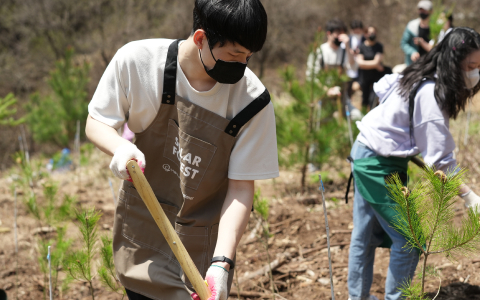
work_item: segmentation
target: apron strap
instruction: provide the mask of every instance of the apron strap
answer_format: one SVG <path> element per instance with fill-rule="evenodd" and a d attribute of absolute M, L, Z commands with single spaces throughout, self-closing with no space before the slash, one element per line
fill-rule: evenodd
<path fill-rule="evenodd" d="M 353 173 L 353 171 L 352 170 L 348 180 L 347 185 L 345 197 L 345 203 L 348 204 L 348 195 L 350 190 L 351 184 L 354 178 Z M 354 161 L 352 157 L 350 156 L 348 156 L 347 161 L 351 163 L 355 162 Z"/>
<path fill-rule="evenodd" d="M 174 105 L 175 101 L 175 95 L 176 79 L 177 67 L 178 45 L 181 39 L 177 39 L 169 45 L 165 66 L 164 75 L 163 89 L 162 100 L 162 104 Z"/>
<path fill-rule="evenodd" d="M 266 88 L 263 93 L 249 104 L 239 113 L 230 121 L 225 130 L 225 134 L 226 133 L 234 137 L 236 137 L 241 128 L 248 122 L 258 113 L 265 107 L 270 103 L 270 94 Z"/>

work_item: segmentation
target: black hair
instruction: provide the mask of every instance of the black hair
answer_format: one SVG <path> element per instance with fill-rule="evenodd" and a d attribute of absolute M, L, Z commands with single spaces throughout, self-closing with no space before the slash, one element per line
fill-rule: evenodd
<path fill-rule="evenodd" d="M 345 32 L 347 28 L 346 29 L 345 23 L 341 20 L 337 18 L 336 18 L 329 20 L 326 24 L 326 31 L 332 33 L 335 31 L 341 31 Z"/>
<path fill-rule="evenodd" d="M 460 111 L 465 109 L 467 101 L 473 97 L 480 89 L 480 84 L 478 84 L 472 89 L 467 89 L 465 79 L 464 72 L 461 65 L 467 56 L 473 52 L 480 49 L 480 34 L 471 28 L 463 27 L 457 27 L 447 34 L 444 39 L 427 54 L 405 69 L 402 73 L 403 77 L 400 79 L 399 90 L 401 96 L 408 100 L 410 96 L 411 91 L 416 89 L 424 78 L 432 79 L 436 81 L 434 92 L 435 98 L 440 108 L 448 113 L 449 117 L 455 119 Z M 411 112 L 413 115 L 413 106 Z"/>
<path fill-rule="evenodd" d="M 358 20 L 354 20 L 350 23 L 350 27 L 353 31 L 353 29 L 362 29 L 364 28 L 363 25 L 362 21 Z"/>
<path fill-rule="evenodd" d="M 450 26 L 453 27 L 453 12 L 447 12 L 445 13 L 448 21 L 450 21 Z"/>
<path fill-rule="evenodd" d="M 266 39 L 268 22 L 266 12 L 263 6 L 259 0 L 196 0 L 193 12 L 193 29 L 192 34 L 199 29 L 203 29 L 206 33 L 209 45 L 211 49 L 219 43 L 221 48 L 227 42 L 237 43 L 253 52 L 257 52 L 261 50 Z"/>

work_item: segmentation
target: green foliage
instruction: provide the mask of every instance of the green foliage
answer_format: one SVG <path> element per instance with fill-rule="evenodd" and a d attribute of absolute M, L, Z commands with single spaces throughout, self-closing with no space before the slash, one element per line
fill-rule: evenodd
<path fill-rule="evenodd" d="M 284 90 L 292 97 L 292 102 L 286 105 L 275 103 L 277 141 L 280 165 L 289 166 L 300 164 L 302 168 L 302 188 L 305 184 L 305 174 L 307 164 L 312 163 L 320 167 L 333 156 L 347 156 L 350 146 L 348 131 L 348 125 L 345 119 L 341 117 L 343 107 L 339 98 L 334 98 L 327 96 L 328 90 L 333 87 L 342 85 L 348 78 L 336 69 L 322 70 L 317 74 L 309 78 L 303 83 L 296 79 L 294 66 L 287 66 L 280 72 L 283 79 Z M 335 111 L 340 111 L 340 117 L 336 119 L 333 115 Z M 312 52 L 316 61 L 317 51 L 314 51 L 316 47 L 312 47 Z M 359 132 L 353 125 L 354 135 Z M 321 37 L 317 37 L 317 44 Z"/>
<path fill-rule="evenodd" d="M 28 112 L 27 121 L 30 125 L 34 139 L 39 142 L 51 142 L 63 147 L 67 146 L 69 142 L 74 138 L 76 130 L 76 124 L 77 120 L 86 120 L 88 114 L 87 107 L 88 102 L 87 86 L 89 79 L 89 74 L 90 66 L 86 62 L 80 65 L 76 65 L 73 60 L 74 56 L 74 52 L 73 48 L 68 48 L 65 53 L 65 58 L 56 62 L 54 70 L 50 74 L 50 78 L 46 81 L 51 89 L 51 93 L 47 96 L 43 97 L 36 93 L 31 96 L 31 101 L 25 106 Z"/>
<path fill-rule="evenodd" d="M 16 163 L 17 169 L 12 172 L 12 176 L 17 184 L 23 191 L 25 193 L 35 185 L 38 180 L 48 177 L 48 173 L 42 171 L 42 164 L 41 160 L 28 162 L 24 152 L 19 151 L 13 155 L 13 159 Z"/>
<path fill-rule="evenodd" d="M 406 248 L 410 250 L 416 249 L 424 255 L 424 264 L 420 290 L 413 285 L 404 289 L 405 295 L 415 293 L 415 298 L 410 299 L 423 299 L 425 275 L 437 276 L 434 270 L 427 270 L 427 260 L 429 255 L 442 253 L 447 257 L 452 260 L 460 256 L 469 256 L 478 254 L 480 246 L 480 226 L 479 211 L 469 209 L 462 221 L 462 225 L 458 229 L 454 224 L 455 211 L 454 206 L 460 187 L 465 180 L 465 170 L 458 170 L 446 174 L 431 167 L 425 167 L 423 174 L 422 181 L 416 184 L 411 191 L 404 187 L 398 175 L 393 176 L 386 181 L 391 198 L 398 204 L 392 208 L 398 213 L 393 222 L 394 228 L 408 239 Z"/>
<path fill-rule="evenodd" d="M 402 284 L 399 289 L 402 293 L 402 294 L 406 299 L 413 300 L 428 300 L 430 299 L 426 298 L 426 293 L 422 293 L 422 286 L 420 281 L 414 281 L 416 282 L 409 281 Z"/>
<path fill-rule="evenodd" d="M 63 266 L 66 253 L 68 252 L 72 243 L 72 239 L 65 239 L 66 227 L 57 226 L 57 236 L 53 239 L 43 240 L 39 240 L 38 244 L 39 248 L 39 254 L 38 259 L 41 271 L 44 275 L 44 284 L 46 287 L 48 283 L 47 276 L 49 273 L 47 256 L 48 254 L 48 247 L 51 246 L 51 257 L 52 279 L 52 291 L 54 291 L 58 288 L 65 291 L 68 287 L 68 281 L 62 283 L 62 284 L 59 288 L 58 283 L 58 275 Z M 45 298 L 47 289 L 45 287 L 44 292 L 44 296 Z"/>
<path fill-rule="evenodd" d="M 438 40 L 438 37 L 444 25 L 447 21 L 447 16 L 453 13 L 453 10 L 455 6 L 455 3 L 453 3 L 448 10 L 444 4 L 443 6 L 443 0 L 436 0 L 433 6 L 433 10 L 430 17 L 430 31 L 431 37 L 437 44 Z"/>
<path fill-rule="evenodd" d="M 95 148 L 95 146 L 91 143 L 84 143 L 80 148 L 80 156 L 81 154 L 80 161 L 80 165 L 83 166 L 88 165 L 91 156 Z"/>
<path fill-rule="evenodd" d="M 275 299 L 275 294 L 278 289 L 276 288 L 270 263 L 271 259 L 270 258 L 268 241 L 271 236 L 269 229 L 268 216 L 269 218 L 269 204 L 267 198 L 262 198 L 260 190 L 257 190 L 254 194 L 253 204 L 254 210 L 253 214 L 255 219 L 256 219 L 260 222 L 262 229 L 262 234 L 260 235 L 260 239 L 266 251 L 267 256 L 267 260 L 269 268 L 269 275 L 272 293 L 272 299 L 276 300 Z"/>
<path fill-rule="evenodd" d="M 24 122 L 26 118 L 16 119 L 18 120 L 13 119 L 12 115 L 13 115 L 18 111 L 14 107 L 14 106 L 17 102 L 17 100 L 12 93 L 8 93 L 4 98 L 0 98 L 0 125 L 4 125 L 15 126 L 20 124 Z"/>
<path fill-rule="evenodd" d="M 76 219 L 80 222 L 79 227 L 83 240 L 84 245 L 81 250 L 74 251 L 67 256 L 66 263 L 70 277 L 78 281 L 83 281 L 89 283 L 92 299 L 95 299 L 92 281 L 94 276 L 92 268 L 93 258 L 96 251 L 96 242 L 98 238 L 97 231 L 97 224 L 101 216 L 101 213 L 93 208 L 80 211 L 76 211 Z"/>
<path fill-rule="evenodd" d="M 48 274 L 49 274 L 47 257 L 48 251 L 48 247 L 51 246 L 52 286 L 54 292 L 57 288 L 65 291 L 68 287 L 69 281 L 65 279 L 59 287 L 58 282 L 58 273 L 64 266 L 64 262 L 65 256 L 73 241 L 65 238 L 66 228 L 65 222 L 71 218 L 76 201 L 75 197 L 65 195 L 63 200 L 60 204 L 57 197 L 58 189 L 58 185 L 53 182 L 47 182 L 43 184 L 43 201 L 40 201 L 33 189 L 27 190 L 31 187 L 26 187 L 24 191 L 24 202 L 28 210 L 36 220 L 40 229 L 46 225 L 56 228 L 56 233 L 50 238 L 45 234 L 41 232 L 37 241 L 38 257 L 37 257 L 41 272 L 43 273 L 44 287 L 48 286 Z M 28 163 L 22 169 L 25 178 L 21 178 L 17 181 L 26 186 L 33 177 Z M 47 290 L 45 287 L 43 298 L 46 299 Z"/>
<path fill-rule="evenodd" d="M 262 219 L 264 221 L 268 221 L 269 213 L 269 204 L 267 199 L 265 198 L 261 198 L 261 194 L 260 190 L 257 190 L 254 194 L 254 198 L 253 203 L 254 211 L 258 213 Z"/>
<path fill-rule="evenodd" d="M 45 203 L 39 203 L 36 194 L 32 192 L 27 194 L 24 201 L 28 211 L 38 220 L 40 225 L 46 225 L 54 227 L 72 218 L 73 212 L 73 208 L 76 203 L 76 198 L 73 196 L 65 195 L 61 204 L 58 204 L 58 196 L 57 198 L 58 187 L 56 183 L 52 182 L 43 183 L 43 195 L 45 199 Z"/>
<path fill-rule="evenodd" d="M 113 258 L 112 238 L 105 236 L 101 236 L 102 244 L 100 249 L 101 259 L 101 264 L 98 270 L 99 277 L 104 286 L 105 286 L 115 293 L 118 293 L 124 296 L 127 295 L 121 284 L 116 277 L 115 272 L 115 268 Z"/>

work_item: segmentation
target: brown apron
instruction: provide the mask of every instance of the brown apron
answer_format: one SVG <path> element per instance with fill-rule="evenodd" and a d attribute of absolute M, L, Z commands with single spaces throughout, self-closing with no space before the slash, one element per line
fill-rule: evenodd
<path fill-rule="evenodd" d="M 227 193 L 228 185 L 228 171 L 230 156 L 241 128 L 271 101 L 267 89 L 231 120 L 229 120 L 176 95 L 175 90 L 177 67 L 178 39 L 169 46 L 165 67 L 162 100 L 159 111 L 151 125 L 144 131 L 136 136 L 136 145 L 145 155 L 148 165 L 145 171 L 145 175 L 162 207 L 196 265 L 201 275 L 205 276 L 216 246 L 221 209 Z M 116 209 L 113 245 L 115 266 L 119 280 L 128 289 L 153 299 L 172 300 L 189 300 L 193 288 L 184 275 L 178 262 L 136 190 L 130 182 L 124 181 Z M 230 289 L 234 272 L 230 272 L 228 285 Z"/>

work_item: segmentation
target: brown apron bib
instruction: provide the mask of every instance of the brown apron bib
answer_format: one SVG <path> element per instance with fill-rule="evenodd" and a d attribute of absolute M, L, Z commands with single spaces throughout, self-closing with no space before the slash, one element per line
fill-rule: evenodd
<path fill-rule="evenodd" d="M 151 125 L 144 131 L 136 136 L 136 145 L 145 155 L 148 165 L 145 171 L 145 175 L 162 207 L 196 265 L 201 275 L 205 276 L 216 246 L 221 209 L 228 189 L 228 171 L 230 156 L 241 128 L 271 101 L 267 89 L 231 120 L 222 117 L 193 103 L 176 95 L 175 90 L 177 67 L 178 39 L 169 46 L 165 67 L 162 100 L 159 111 Z M 193 288 L 184 275 L 178 262 L 136 190 L 130 182 L 124 181 L 117 206 L 113 234 L 114 259 L 118 277 L 122 284 L 128 289 L 153 299 L 170 300 L 189 300 Z M 230 289 L 234 272 L 230 272 L 228 285 Z"/>

